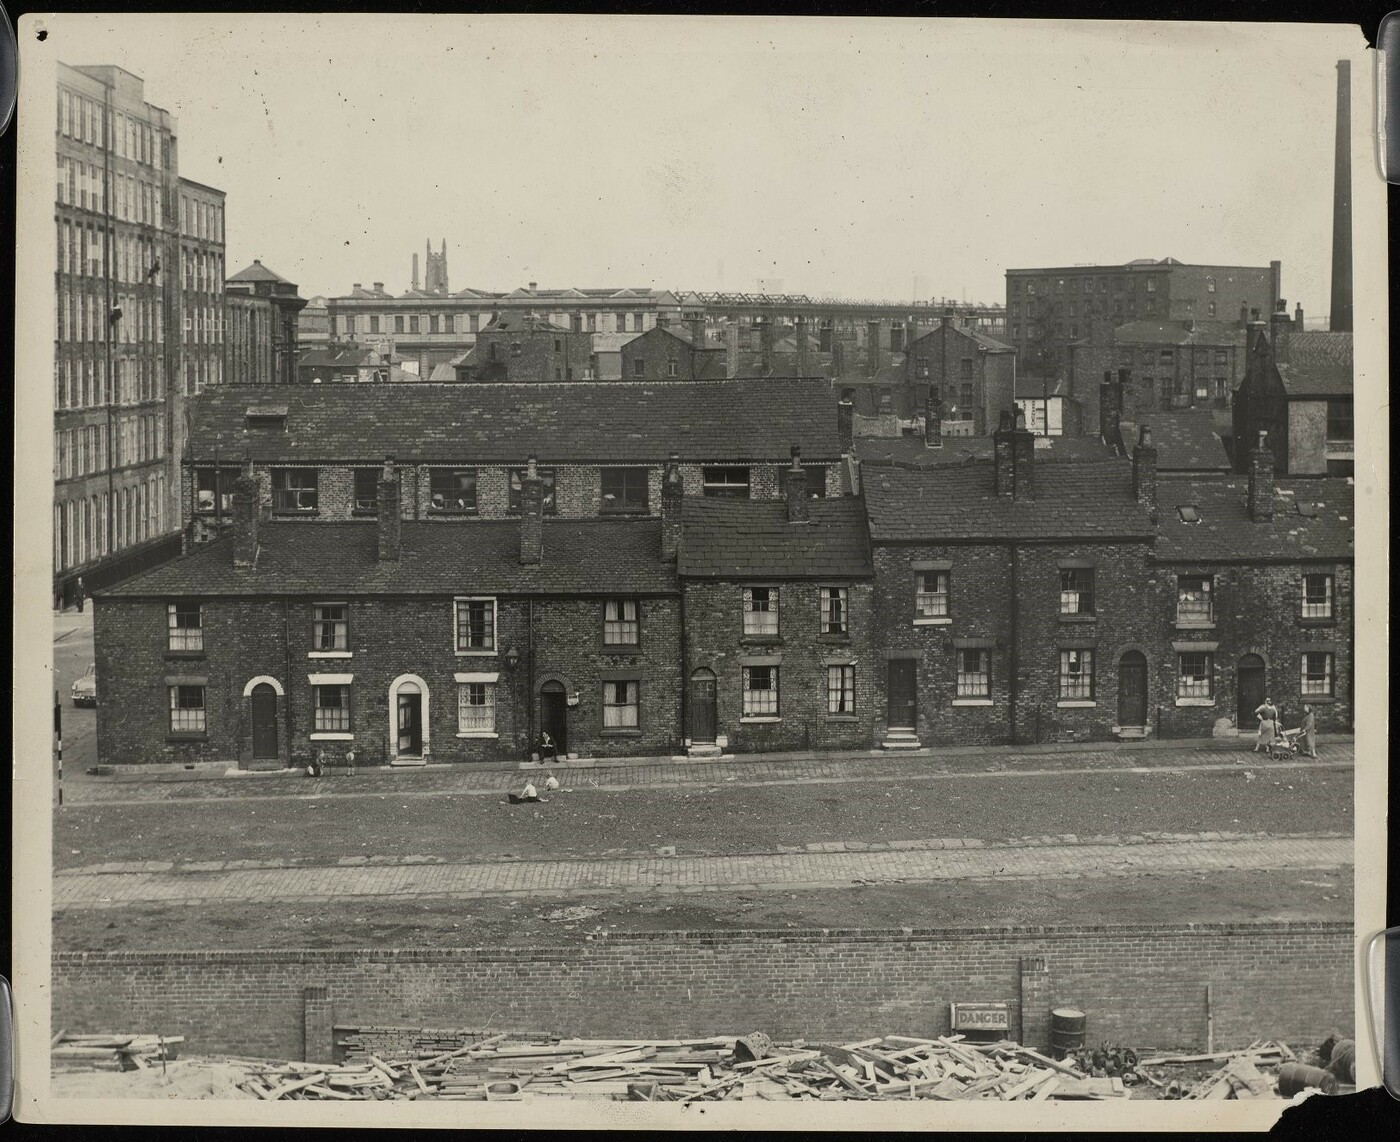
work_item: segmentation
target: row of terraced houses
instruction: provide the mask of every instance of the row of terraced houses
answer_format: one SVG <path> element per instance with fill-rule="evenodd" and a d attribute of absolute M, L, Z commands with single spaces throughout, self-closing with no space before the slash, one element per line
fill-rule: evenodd
<path fill-rule="evenodd" d="M 1292 478 L 1277 462 L 1268 428 L 1255 435 L 1243 473 L 1169 429 L 1158 444 L 1151 415 L 1103 424 L 1097 439 L 1035 437 L 1008 407 L 989 438 L 946 438 L 936 393 L 929 396 L 921 435 L 856 437 L 852 403 L 826 379 L 770 379 L 615 383 L 226 387 L 194 397 L 180 493 L 189 524 L 185 555 L 95 595 L 99 760 L 111 764 L 222 762 L 253 768 L 297 765 L 318 754 L 366 765 L 523 760 L 546 731 L 562 753 L 589 756 L 915 747 L 938 743 L 1194 737 L 1254 727 L 1253 708 L 1270 696 L 1294 725 L 1309 702 L 1325 730 L 1352 723 L 1352 486 L 1349 477 Z M 1260 324 L 1250 334 L 1257 355 L 1266 357 L 1270 332 Z"/>

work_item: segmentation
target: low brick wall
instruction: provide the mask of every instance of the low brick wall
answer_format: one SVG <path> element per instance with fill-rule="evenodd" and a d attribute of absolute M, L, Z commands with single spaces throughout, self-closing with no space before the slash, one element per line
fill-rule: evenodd
<path fill-rule="evenodd" d="M 775 1038 L 852 1039 L 885 1034 L 935 1035 L 948 1032 L 950 1002 L 993 1001 L 1011 1004 L 1011 1031 L 1030 1045 L 1047 1045 L 1051 1007 L 1070 1004 L 1088 1012 L 1088 1040 L 1166 1049 L 1201 1049 L 1205 1041 L 1207 983 L 1212 987 L 1215 1042 L 1242 1045 L 1260 1037 L 1306 1044 L 1353 1025 L 1353 932 L 1346 922 L 1227 924 L 871 931 L 671 932 L 615 936 L 579 945 L 527 948 L 61 953 L 53 957 L 54 1023 L 76 1033 L 123 1031 L 184 1035 L 189 1054 L 222 1052 L 288 1058 L 329 1058 L 331 1025 L 530 1028 L 583 1037 L 696 1036 L 764 1031 Z"/>

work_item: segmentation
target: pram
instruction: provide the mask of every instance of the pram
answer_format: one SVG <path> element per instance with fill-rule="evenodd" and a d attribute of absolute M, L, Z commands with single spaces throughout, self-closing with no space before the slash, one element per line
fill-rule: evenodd
<path fill-rule="evenodd" d="M 1279 734 L 1269 746 L 1269 755 L 1272 760 L 1285 760 L 1299 757 L 1299 739 L 1302 732 L 1300 728 L 1291 730 L 1281 730 Z"/>

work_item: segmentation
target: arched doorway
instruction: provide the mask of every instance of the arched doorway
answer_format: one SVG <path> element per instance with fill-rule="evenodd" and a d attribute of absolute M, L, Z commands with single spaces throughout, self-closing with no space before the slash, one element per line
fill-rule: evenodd
<path fill-rule="evenodd" d="M 716 675 L 706 667 L 693 671 L 690 682 L 690 738 L 693 745 L 707 745 L 716 743 L 717 721 Z"/>
<path fill-rule="evenodd" d="M 243 693 L 249 702 L 249 722 L 251 737 L 251 760 L 256 761 L 279 760 L 282 755 L 278 704 L 283 695 L 283 689 L 276 679 L 269 676 L 256 676 L 246 683 Z"/>
<path fill-rule="evenodd" d="M 423 679 L 415 675 L 401 675 L 393 681 L 389 690 L 390 741 L 392 745 L 391 764 L 417 765 L 426 763 L 429 746 L 429 691 Z"/>
<path fill-rule="evenodd" d="M 557 754 L 562 758 L 568 751 L 567 701 L 564 684 L 556 680 L 544 682 L 540 691 L 540 720 L 541 730 L 550 736 Z"/>
<path fill-rule="evenodd" d="M 1136 650 L 1129 650 L 1122 655 L 1119 662 L 1118 693 L 1118 722 L 1121 727 L 1145 727 L 1147 719 L 1147 662 L 1144 654 Z"/>
<path fill-rule="evenodd" d="M 1241 731 L 1253 732 L 1257 723 L 1254 712 L 1262 703 L 1266 695 L 1265 664 L 1261 656 L 1254 654 L 1246 654 L 1239 660 L 1236 672 L 1237 714 L 1236 727 Z"/>

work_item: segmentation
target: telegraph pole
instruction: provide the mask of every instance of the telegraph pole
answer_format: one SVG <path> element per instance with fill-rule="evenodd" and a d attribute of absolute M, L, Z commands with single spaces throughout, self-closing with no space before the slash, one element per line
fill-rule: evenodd
<path fill-rule="evenodd" d="M 63 774 L 62 753 L 62 710 L 58 690 L 54 690 L 54 720 L 55 750 L 57 765 L 57 800 L 60 808 L 63 804 L 62 778 Z"/>

